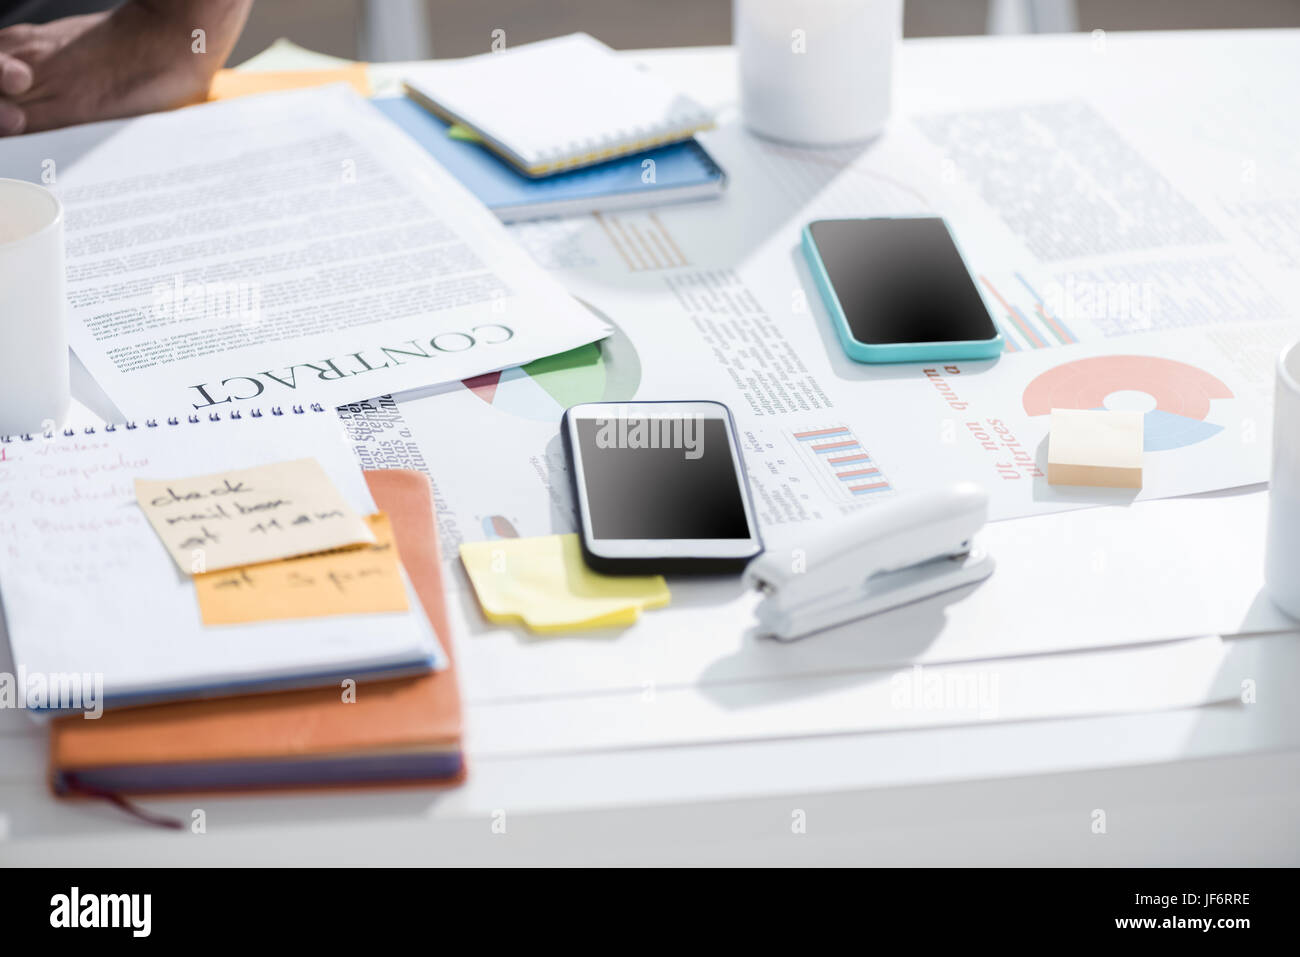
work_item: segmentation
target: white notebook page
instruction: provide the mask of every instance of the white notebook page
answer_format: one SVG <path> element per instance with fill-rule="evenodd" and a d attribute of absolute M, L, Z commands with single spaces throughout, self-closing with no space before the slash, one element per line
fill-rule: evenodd
<path fill-rule="evenodd" d="M 681 139 L 712 121 L 706 108 L 633 65 L 587 34 L 579 33 L 455 61 L 426 64 L 413 68 L 407 78 L 408 86 L 531 166 L 675 133 Z"/>

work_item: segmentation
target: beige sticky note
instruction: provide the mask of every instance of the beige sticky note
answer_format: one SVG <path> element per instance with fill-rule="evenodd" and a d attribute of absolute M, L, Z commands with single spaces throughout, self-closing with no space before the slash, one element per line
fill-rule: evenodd
<path fill-rule="evenodd" d="M 486 618 L 498 623 L 521 622 L 534 631 L 545 633 L 629 625 L 635 622 L 642 610 L 667 605 L 671 597 L 663 576 L 608 576 L 593 571 L 585 565 L 576 533 L 529 538 L 504 539 L 461 544 L 460 554 Z"/>
<path fill-rule="evenodd" d="M 359 543 L 373 544 L 375 539 L 363 518 L 349 506 L 317 460 L 308 458 L 200 476 L 165 480 L 135 479 L 136 500 L 183 573 L 191 574 L 271 561 Z"/>
<path fill-rule="evenodd" d="M 1129 488 L 1142 488 L 1143 429 L 1144 419 L 1143 413 L 1101 410 L 1052 409 L 1048 458 L 1048 483 L 1055 485 L 1078 485 Z"/>
<path fill-rule="evenodd" d="M 204 625 L 226 625 L 268 620 L 406 611 L 409 606 L 391 526 L 386 515 L 379 513 L 368 517 L 367 523 L 375 537 L 375 544 L 195 575 L 194 582 Z"/>

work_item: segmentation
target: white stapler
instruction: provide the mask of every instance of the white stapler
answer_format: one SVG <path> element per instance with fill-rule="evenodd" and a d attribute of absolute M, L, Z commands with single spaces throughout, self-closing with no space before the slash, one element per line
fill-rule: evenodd
<path fill-rule="evenodd" d="M 987 521 L 987 494 L 974 483 L 959 483 L 937 491 L 898 496 L 846 521 L 841 528 L 794 554 L 769 551 L 750 564 L 744 578 L 765 595 L 758 607 L 759 632 L 784 640 L 794 639 L 853 619 L 860 618 L 988 578 L 994 567 L 992 558 L 974 548 L 974 535 Z"/>

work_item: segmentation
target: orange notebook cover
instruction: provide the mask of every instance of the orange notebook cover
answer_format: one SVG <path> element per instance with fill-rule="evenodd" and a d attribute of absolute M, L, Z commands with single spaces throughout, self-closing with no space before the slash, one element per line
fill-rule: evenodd
<path fill-rule="evenodd" d="M 425 675 L 357 685 L 354 703 L 344 703 L 342 687 L 330 687 L 156 705 L 109 712 L 96 721 L 73 715 L 52 721 L 50 741 L 50 778 L 56 793 L 146 793 L 411 781 L 455 782 L 465 776 L 461 745 L 461 705 L 445 605 L 431 487 L 426 476 L 412 470 L 367 471 L 366 478 L 378 508 L 390 516 L 400 559 L 451 663 L 447 669 Z"/>

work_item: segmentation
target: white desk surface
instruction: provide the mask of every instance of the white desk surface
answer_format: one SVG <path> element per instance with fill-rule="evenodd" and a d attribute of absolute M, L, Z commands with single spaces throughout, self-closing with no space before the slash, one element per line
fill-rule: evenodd
<path fill-rule="evenodd" d="M 1108 864 L 1296 864 L 1300 859 L 1300 701 L 1291 691 L 1300 669 L 1300 633 L 1234 638 L 1258 645 L 1263 662 L 1258 704 L 1133 715 L 584 754 L 474 759 L 466 786 L 440 794 L 421 789 L 149 800 L 147 806 L 188 820 L 196 807 L 206 812 L 206 834 L 170 833 L 143 827 L 104 803 L 55 801 L 44 785 L 45 734 L 18 712 L 0 712 L 0 864 L 440 864 L 643 863 Z M 912 103 L 977 106 L 983 93 L 1033 79 L 1033 94 L 1047 96 L 1091 83 L 1153 83 L 1170 90 L 1171 108 L 1195 108 L 1176 99 L 1179 75 L 1224 71 L 1262 51 L 1300 50 L 1300 31 L 1232 32 L 1108 36 L 1105 72 L 1089 67 L 1094 41 L 1085 36 L 906 41 L 896 77 L 903 111 Z M 735 120 L 735 63 L 729 49 L 630 53 Z M 402 65 L 372 66 L 378 91 L 392 90 Z M 1258 89 L 1251 93 L 1289 112 L 1293 89 Z M 1106 812 L 1106 834 L 1093 833 L 1096 810 Z M 0 653 L 0 670 L 10 670 L 6 649 Z M 801 811 L 806 833 L 791 828 Z"/>

